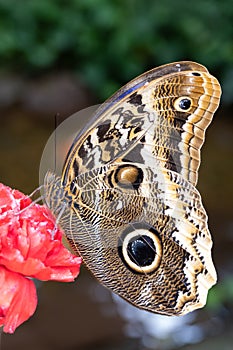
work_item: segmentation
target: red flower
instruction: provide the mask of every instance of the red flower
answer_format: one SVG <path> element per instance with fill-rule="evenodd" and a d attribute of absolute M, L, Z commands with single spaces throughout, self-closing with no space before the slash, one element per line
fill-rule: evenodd
<path fill-rule="evenodd" d="M 0 326 L 4 326 L 4 332 L 13 333 L 17 326 L 26 320 L 34 313 L 37 303 L 36 290 L 31 278 L 36 278 L 42 280 L 54 280 L 67 282 L 73 281 L 80 271 L 81 258 L 73 255 L 62 245 L 62 233 L 55 224 L 55 220 L 47 207 L 36 204 L 31 204 L 32 202 L 29 198 L 20 192 L 0 184 Z"/>

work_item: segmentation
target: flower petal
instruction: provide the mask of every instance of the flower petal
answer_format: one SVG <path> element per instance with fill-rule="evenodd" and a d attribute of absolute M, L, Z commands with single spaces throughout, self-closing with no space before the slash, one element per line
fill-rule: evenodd
<path fill-rule="evenodd" d="M 57 227 L 56 220 L 47 207 L 32 203 L 30 199 L 22 193 L 9 187 L 0 184 L 0 326 L 4 326 L 4 332 L 13 333 L 18 326 L 26 320 L 34 313 L 37 303 L 36 289 L 34 283 L 30 278 L 33 277 L 43 280 L 56 280 L 66 282 L 73 281 L 80 271 L 81 258 L 74 255 L 62 245 L 62 231 Z"/>
<path fill-rule="evenodd" d="M 80 271 L 81 258 L 74 255 L 63 246 L 62 241 L 62 231 L 57 227 L 55 219 L 47 207 L 32 203 L 28 197 L 16 190 L 12 190 L 8 187 L 0 184 L 0 189 L 3 195 L 0 204 L 0 264 L 12 271 L 17 272 L 26 276 L 46 280 L 73 281 Z"/>
<path fill-rule="evenodd" d="M 4 332 L 13 333 L 17 327 L 29 318 L 35 311 L 37 304 L 37 300 L 36 289 L 33 281 L 16 273 L 9 271 L 3 267 L 0 266 L 0 326 L 4 325 Z"/>

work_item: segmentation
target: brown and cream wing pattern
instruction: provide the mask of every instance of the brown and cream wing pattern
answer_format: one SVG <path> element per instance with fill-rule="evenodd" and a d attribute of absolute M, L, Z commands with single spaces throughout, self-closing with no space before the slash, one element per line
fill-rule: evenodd
<path fill-rule="evenodd" d="M 200 162 L 200 150 L 204 140 L 205 132 L 219 103 L 221 91 L 219 83 L 203 66 L 193 62 L 177 62 L 153 69 L 130 82 L 100 107 L 89 124 L 75 139 L 67 156 L 61 178 L 48 172 L 45 181 L 45 193 L 46 203 L 59 218 L 59 223 L 75 252 L 81 255 L 87 266 L 100 282 L 139 308 L 167 315 L 181 315 L 201 307 L 205 304 L 209 288 L 216 283 L 216 274 L 211 255 L 212 239 L 208 229 L 206 212 L 202 204 L 200 195 L 195 186 L 197 181 Z"/>
<path fill-rule="evenodd" d="M 210 75 L 205 67 L 193 62 L 181 62 L 163 66 L 152 70 L 135 79 L 124 87 L 98 109 L 87 130 L 76 138 L 67 157 L 63 178 L 64 184 L 71 181 L 78 175 L 89 170 L 114 161 L 118 158 L 122 158 L 135 161 L 135 153 L 140 163 L 151 165 L 154 156 L 158 159 L 168 168 L 179 173 L 195 185 L 197 181 L 197 173 L 200 163 L 200 150 L 204 141 L 205 131 L 212 119 L 214 113 L 218 106 L 221 90 L 218 81 Z"/>

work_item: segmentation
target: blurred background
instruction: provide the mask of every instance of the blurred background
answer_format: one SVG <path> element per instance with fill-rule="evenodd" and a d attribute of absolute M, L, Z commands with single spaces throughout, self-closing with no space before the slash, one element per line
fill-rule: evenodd
<path fill-rule="evenodd" d="M 143 72 L 156 66 L 178 60 L 192 60 L 204 64 L 219 80 L 224 90 L 221 105 L 207 133 L 207 139 L 202 151 L 202 159 L 198 187 L 202 194 L 204 204 L 209 215 L 209 224 L 214 240 L 213 256 L 218 271 L 219 283 L 210 291 L 207 305 L 204 309 L 182 318 L 168 318 L 140 311 L 115 297 L 107 290 L 98 284 L 84 268 L 76 283 L 66 284 L 51 282 L 38 284 L 39 303 L 35 315 L 12 335 L 1 335 L 1 350 L 25 349 L 44 350 L 141 349 L 147 350 L 194 349 L 232 349 L 233 337 L 233 220 L 232 212 L 233 130 L 232 108 L 233 104 L 233 0 L 197 0 L 190 2 L 183 0 L 146 0 L 111 0 L 0 0 L 0 181 L 25 193 L 31 193 L 39 185 L 39 168 L 41 156 L 47 140 L 54 129 L 55 114 L 59 123 L 73 113 L 90 105 L 102 102 L 122 85 Z"/>

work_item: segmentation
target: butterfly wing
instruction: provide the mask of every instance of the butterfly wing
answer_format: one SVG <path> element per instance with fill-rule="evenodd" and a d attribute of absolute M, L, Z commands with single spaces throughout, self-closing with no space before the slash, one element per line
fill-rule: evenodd
<path fill-rule="evenodd" d="M 87 130 L 77 136 L 68 154 L 64 168 L 63 179 L 63 185 L 69 183 L 80 174 L 107 163 L 112 162 L 119 158 L 131 161 L 139 160 L 143 164 L 152 165 L 154 157 L 159 159 L 163 166 L 179 173 L 185 178 L 195 185 L 198 177 L 197 173 L 200 163 L 200 150 L 204 141 L 205 131 L 212 119 L 213 114 L 218 107 L 221 91 L 218 81 L 210 75 L 205 67 L 193 62 L 181 62 L 167 65 L 151 70 L 132 81 L 121 89 L 100 107 L 89 124 Z"/>
<path fill-rule="evenodd" d="M 59 222 L 74 250 L 82 256 L 86 264 L 97 278 L 105 285 L 136 306 L 151 311 L 169 315 L 181 315 L 204 305 L 208 290 L 216 281 L 216 274 L 211 257 L 212 240 L 207 226 L 207 217 L 198 192 L 195 187 L 200 159 L 200 149 L 203 143 L 205 131 L 219 102 L 220 88 L 216 79 L 201 65 L 191 62 L 181 62 L 160 67 L 144 74 L 128 84 L 98 109 L 91 124 L 75 140 L 68 154 L 61 179 L 48 175 L 45 182 L 47 203 L 57 215 L 63 202 L 63 210 Z"/>

